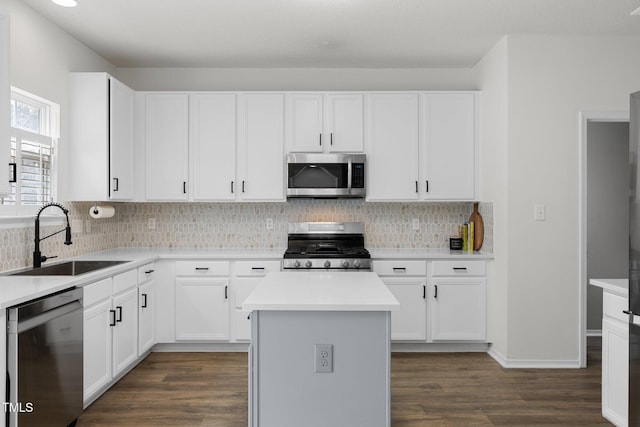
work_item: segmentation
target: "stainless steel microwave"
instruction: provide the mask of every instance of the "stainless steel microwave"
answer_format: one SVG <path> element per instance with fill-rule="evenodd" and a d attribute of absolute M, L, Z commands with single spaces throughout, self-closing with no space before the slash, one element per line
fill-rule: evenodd
<path fill-rule="evenodd" d="M 287 197 L 326 198 L 362 198 L 366 196 L 365 179 L 366 154 L 328 154 L 288 153 L 287 158 Z"/>

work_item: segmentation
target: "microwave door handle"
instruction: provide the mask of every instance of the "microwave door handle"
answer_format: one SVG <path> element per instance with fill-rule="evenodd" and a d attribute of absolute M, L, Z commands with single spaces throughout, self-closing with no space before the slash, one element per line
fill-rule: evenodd
<path fill-rule="evenodd" d="M 348 160 L 347 181 L 347 190 L 349 194 L 351 194 L 352 184 L 352 160 L 350 159 Z"/>

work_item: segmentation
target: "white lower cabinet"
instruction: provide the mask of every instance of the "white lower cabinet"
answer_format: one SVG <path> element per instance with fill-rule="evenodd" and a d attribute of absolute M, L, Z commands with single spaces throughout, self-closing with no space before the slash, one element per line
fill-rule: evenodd
<path fill-rule="evenodd" d="M 603 296 L 602 356 L 602 415 L 617 426 L 628 426 L 628 386 L 629 372 L 628 368 L 629 354 L 629 329 L 628 318 L 622 311 L 628 309 L 628 298 L 604 291 Z"/>
<path fill-rule="evenodd" d="M 430 313 L 430 341 L 486 341 L 487 337 L 486 261 L 459 260 L 461 261 L 433 261 L 431 265 L 428 292 L 428 309 Z"/>
<path fill-rule="evenodd" d="M 281 262 L 274 260 L 251 260 L 249 261 L 236 261 L 234 264 L 234 274 L 232 282 L 232 293 L 233 305 L 231 321 L 231 340 L 237 342 L 249 342 L 251 337 L 251 325 L 249 317 L 250 313 L 249 311 L 242 310 L 242 304 L 246 298 L 255 288 L 260 281 L 271 271 L 279 271 Z"/>
<path fill-rule="evenodd" d="M 84 386 L 84 401 L 85 407 L 98 397 L 121 374 L 138 360 L 138 309 L 137 270 L 133 269 L 110 278 L 104 279 L 84 287 L 84 342 L 83 346 L 84 354 L 83 364 Z"/>
<path fill-rule="evenodd" d="M 179 341 L 227 341 L 229 337 L 229 271 L 230 263 L 226 261 L 177 261 L 176 265 L 175 300 L 175 338 Z"/>
<path fill-rule="evenodd" d="M 143 356 L 155 343 L 156 292 L 155 275 L 155 265 L 152 263 L 138 268 L 138 324 L 138 355 Z"/>
<path fill-rule="evenodd" d="M 391 313 L 391 339 L 397 341 L 426 341 L 426 335 L 426 261 L 406 260 L 383 260 L 373 262 L 373 269 L 400 303 L 400 309 Z"/>

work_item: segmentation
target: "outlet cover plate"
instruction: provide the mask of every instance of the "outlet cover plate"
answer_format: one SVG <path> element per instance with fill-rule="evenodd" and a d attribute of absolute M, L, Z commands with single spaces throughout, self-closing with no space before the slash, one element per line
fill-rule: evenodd
<path fill-rule="evenodd" d="M 315 373 L 329 373 L 333 372 L 333 344 L 314 344 L 314 357 Z"/>

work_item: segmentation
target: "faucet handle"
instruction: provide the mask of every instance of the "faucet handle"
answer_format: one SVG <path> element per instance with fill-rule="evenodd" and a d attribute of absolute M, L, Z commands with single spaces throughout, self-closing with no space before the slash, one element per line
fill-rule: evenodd
<path fill-rule="evenodd" d="M 41 262 L 45 262 L 50 259 L 57 258 L 59 257 L 57 256 L 48 256 L 48 257 L 43 255 L 42 257 L 41 255 Z"/>

